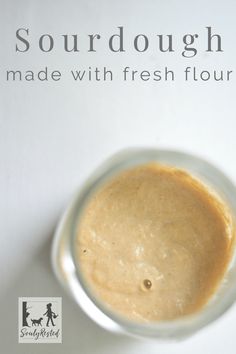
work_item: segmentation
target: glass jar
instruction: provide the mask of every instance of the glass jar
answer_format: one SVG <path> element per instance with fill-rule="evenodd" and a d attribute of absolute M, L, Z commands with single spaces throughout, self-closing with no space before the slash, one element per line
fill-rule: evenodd
<path fill-rule="evenodd" d="M 52 261 L 54 271 L 61 284 L 65 287 L 88 316 L 101 326 L 111 331 L 145 337 L 152 337 L 158 339 L 179 339 L 187 337 L 204 327 L 218 318 L 228 309 L 232 306 L 236 298 L 236 273 L 235 250 L 231 261 L 219 288 L 202 310 L 192 315 L 184 316 L 175 320 L 145 323 L 138 323 L 126 319 L 109 310 L 89 289 L 83 280 L 75 253 L 75 241 L 77 228 L 81 214 L 88 200 L 95 191 L 112 177 L 118 173 L 132 167 L 150 162 L 157 162 L 165 165 L 169 165 L 187 170 L 217 192 L 220 197 L 226 202 L 230 209 L 234 218 L 236 215 L 236 191 L 235 187 L 229 179 L 218 169 L 206 161 L 198 157 L 186 153 L 174 151 L 151 149 L 129 149 L 115 155 L 108 160 L 91 175 L 80 189 L 64 214 L 55 233 L 52 250 Z"/>

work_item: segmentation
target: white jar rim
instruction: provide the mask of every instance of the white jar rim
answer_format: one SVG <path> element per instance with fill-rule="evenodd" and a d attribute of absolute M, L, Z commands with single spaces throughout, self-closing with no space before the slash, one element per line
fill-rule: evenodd
<path fill-rule="evenodd" d="M 90 196 L 96 191 L 99 186 L 118 173 L 131 167 L 151 162 L 156 162 L 184 169 L 204 182 L 215 190 L 226 202 L 235 218 L 236 214 L 236 189 L 232 182 L 217 168 L 203 159 L 187 153 L 177 151 L 141 148 L 136 149 L 128 149 L 114 155 L 93 173 L 79 190 L 64 214 L 55 233 L 52 250 L 52 262 L 54 271 L 61 284 L 71 293 L 76 301 L 88 316 L 101 326 L 112 331 L 144 337 L 151 337 L 159 339 L 179 339 L 187 337 L 219 318 L 224 312 L 232 306 L 236 299 L 236 268 L 235 251 L 230 264 L 223 280 L 217 291 L 204 308 L 198 312 L 191 315 L 184 316 L 175 320 L 145 323 L 140 323 L 128 320 L 107 309 L 101 301 L 97 299 L 84 282 L 76 259 L 75 250 L 75 240 L 78 223 L 82 212 Z"/>

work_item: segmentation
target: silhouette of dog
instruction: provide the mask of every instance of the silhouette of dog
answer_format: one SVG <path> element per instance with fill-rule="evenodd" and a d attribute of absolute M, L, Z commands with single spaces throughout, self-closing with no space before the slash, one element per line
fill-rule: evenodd
<path fill-rule="evenodd" d="M 42 317 L 38 319 L 32 319 L 31 318 L 32 326 L 36 326 L 36 323 L 38 327 L 39 325 L 42 326 L 41 321 L 42 323 L 43 318 Z"/>

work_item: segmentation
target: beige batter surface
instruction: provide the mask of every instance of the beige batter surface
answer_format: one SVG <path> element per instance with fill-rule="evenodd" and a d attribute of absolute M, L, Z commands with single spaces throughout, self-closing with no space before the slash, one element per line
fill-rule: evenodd
<path fill-rule="evenodd" d="M 79 265 L 86 281 L 95 294 L 113 310 L 133 320 L 144 321 L 170 320 L 199 310 L 215 292 L 226 270 L 230 259 L 234 237 L 234 231 L 232 219 L 225 205 L 199 181 L 186 172 L 174 168 L 162 166 L 154 163 L 137 167 L 122 173 L 104 186 L 95 194 L 89 202 L 83 215 L 78 232 L 77 252 Z"/>

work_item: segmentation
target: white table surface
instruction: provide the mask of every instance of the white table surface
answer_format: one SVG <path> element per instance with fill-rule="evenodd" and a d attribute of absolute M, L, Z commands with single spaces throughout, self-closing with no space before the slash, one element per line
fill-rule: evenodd
<path fill-rule="evenodd" d="M 235 353 L 236 306 L 218 321 L 186 341 L 178 343 L 160 343 L 115 336 L 101 329 L 89 320 L 65 294 L 55 279 L 50 266 L 50 249 L 53 232 L 60 215 L 76 188 L 97 165 L 117 150 L 132 146 L 145 146 L 166 147 L 188 151 L 204 157 L 218 166 L 236 182 L 236 165 L 235 161 L 236 141 L 236 104 L 235 95 L 236 83 L 235 74 L 230 82 L 187 83 L 178 79 L 174 83 L 156 82 L 125 83 L 118 79 L 114 82 L 97 83 L 73 82 L 66 74 L 60 82 L 5 82 L 5 70 L 39 70 L 47 67 L 67 73 L 71 69 L 81 69 L 91 66 L 106 66 L 118 71 L 125 66 L 140 69 L 154 70 L 167 65 L 179 73 L 187 66 L 196 66 L 203 69 L 220 68 L 234 70 L 236 57 L 235 38 L 236 34 L 235 19 L 236 4 L 234 0 L 223 1 L 151 0 L 142 1 L 76 0 L 72 1 L 0 0 L 0 241 L 0 265 L 1 273 L 0 298 L 1 302 L 0 333 L 0 352 L 5 354 L 28 353 L 66 353 L 99 354 L 114 353 L 118 354 L 165 353 L 197 354 L 202 353 Z M 19 296 L 63 296 L 63 344 L 39 345 L 17 344 L 17 300 Z M 155 50 L 155 33 L 173 34 L 179 37 L 186 33 L 198 33 L 204 38 L 205 26 L 210 26 L 222 35 L 224 53 L 207 54 L 200 51 L 194 59 L 181 58 L 181 41 L 177 46 L 176 53 L 162 54 Z M 61 48 L 59 34 L 81 33 L 81 38 L 86 34 L 98 32 L 105 35 L 97 53 L 88 54 L 84 49 L 79 53 L 65 53 Z M 105 38 L 116 32 L 117 26 L 125 26 L 127 50 L 124 54 L 108 52 Z M 15 30 L 20 27 L 29 27 L 32 47 L 29 53 L 15 53 Z M 152 49 L 146 53 L 134 53 L 129 42 L 137 33 L 147 33 L 153 40 Z M 52 53 L 40 53 L 36 46 L 36 38 L 45 33 L 50 33 L 55 36 L 56 48 Z M 83 37 L 81 47 L 85 48 Z M 201 49 L 205 40 L 201 39 Z"/>

